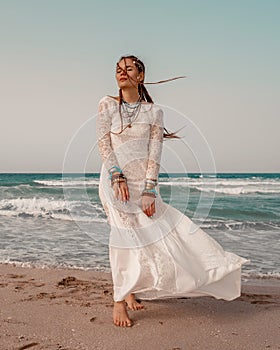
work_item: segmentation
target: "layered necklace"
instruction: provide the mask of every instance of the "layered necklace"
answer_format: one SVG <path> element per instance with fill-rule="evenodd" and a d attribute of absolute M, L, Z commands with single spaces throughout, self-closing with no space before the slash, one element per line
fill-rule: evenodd
<path fill-rule="evenodd" d="M 136 103 L 129 103 L 122 99 L 121 105 L 120 103 L 119 106 L 119 111 L 121 122 L 121 131 L 117 132 L 110 131 L 110 133 L 117 135 L 121 134 L 127 127 L 131 128 L 132 127 L 132 123 L 136 120 L 139 114 L 141 107 L 141 102 L 142 98 L 140 95 Z M 123 127 L 123 121 L 127 122 L 127 126 Z"/>
<path fill-rule="evenodd" d="M 136 119 L 139 113 L 141 106 L 141 97 L 140 95 L 136 103 L 129 103 L 124 100 L 122 100 L 121 109 L 121 118 L 125 120 L 128 124 L 127 126 L 131 128 L 132 125 L 131 125 Z"/>

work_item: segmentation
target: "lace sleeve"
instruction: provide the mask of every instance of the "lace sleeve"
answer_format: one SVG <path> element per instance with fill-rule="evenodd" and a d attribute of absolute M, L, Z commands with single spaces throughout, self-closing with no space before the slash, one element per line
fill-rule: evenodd
<path fill-rule="evenodd" d="M 148 164 L 146 174 L 146 178 L 154 179 L 158 179 L 158 175 L 159 173 L 161 156 L 162 152 L 163 140 L 163 131 L 164 127 L 163 122 L 163 112 L 160 108 L 156 113 L 155 120 L 151 126 L 150 133 L 149 149 L 148 158 Z"/>
<path fill-rule="evenodd" d="M 105 100 L 100 100 L 98 107 L 98 113 L 96 123 L 96 134 L 98 142 L 98 146 L 99 152 L 101 156 L 103 164 L 104 164 L 107 171 L 114 165 L 119 167 L 118 161 L 112 148 L 111 141 L 110 132 L 111 128 L 112 112 L 110 112 L 110 108 L 109 103 Z"/>

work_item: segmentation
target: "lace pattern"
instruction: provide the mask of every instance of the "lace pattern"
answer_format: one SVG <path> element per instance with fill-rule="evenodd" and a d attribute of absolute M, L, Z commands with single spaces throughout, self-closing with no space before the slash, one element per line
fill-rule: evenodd
<path fill-rule="evenodd" d="M 127 144 L 127 147 L 133 147 L 133 141 L 138 140 L 142 143 L 137 149 L 131 151 L 132 155 L 135 154 L 136 158 L 141 157 L 141 153 L 145 148 L 145 139 L 148 143 L 148 154 L 146 154 L 146 158 L 143 162 L 146 172 L 145 176 L 148 178 L 157 178 L 159 173 L 163 139 L 163 111 L 157 107 L 155 109 L 151 108 L 147 114 L 146 108 L 143 108 L 142 123 L 140 118 L 140 124 L 134 124 L 131 129 L 127 128 L 124 132 L 119 135 L 115 135 L 110 133 L 113 124 L 119 124 L 119 117 L 115 102 L 106 97 L 105 97 L 99 102 L 96 126 L 96 132 L 99 152 L 106 169 L 108 170 L 115 165 L 121 168 L 120 159 L 123 163 L 123 157 L 125 156 L 125 152 L 122 146 L 123 145 Z M 139 164 L 136 164 L 130 167 L 130 173 L 132 168 L 134 166 L 136 171 Z M 149 128 L 145 127 L 145 122 L 150 124 Z M 140 177 L 144 177 L 141 170 L 139 174 L 141 173 Z M 150 122 L 148 117 L 144 114 L 150 115 Z M 149 131 L 149 136 L 147 135 L 147 131 Z M 134 171 L 134 178 L 136 174 Z"/>
<path fill-rule="evenodd" d="M 162 151 L 163 141 L 163 128 L 164 130 L 163 121 L 163 114 L 162 110 L 158 110 L 156 114 L 156 117 L 154 122 L 151 126 L 150 131 L 150 140 L 149 144 L 148 163 L 146 174 L 146 178 L 150 178 L 157 179 L 158 177 L 160 167 L 160 163 Z"/>
<path fill-rule="evenodd" d="M 110 103 L 102 99 L 99 104 L 98 109 L 98 113 L 96 123 L 96 134 L 98 142 L 98 146 L 100 155 L 101 155 L 102 161 L 108 171 L 113 165 L 119 166 L 118 161 L 112 146 L 111 141 L 110 133 L 112 121 L 112 113 Z"/>

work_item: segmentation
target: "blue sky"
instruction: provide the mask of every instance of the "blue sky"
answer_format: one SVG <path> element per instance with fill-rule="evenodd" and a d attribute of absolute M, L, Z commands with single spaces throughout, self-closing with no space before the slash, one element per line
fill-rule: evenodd
<path fill-rule="evenodd" d="M 280 147 L 279 96 L 280 26 L 279 22 L 280 2 L 271 0 L 203 1 L 110 1 L 102 2 L 83 0 L 67 1 L 1 0 L 0 4 L 1 76 L 1 95 L 4 100 L 0 107 L 1 117 L 0 146 L 3 151 L 0 156 L 0 172 L 61 172 L 66 150 L 72 137 L 85 122 L 96 113 L 98 101 L 106 94 L 117 95 L 117 86 L 114 79 L 115 63 L 122 54 L 135 54 L 145 62 L 147 68 L 146 81 L 156 81 L 184 74 L 188 78 L 164 84 L 147 87 L 156 102 L 170 107 L 185 115 L 195 124 L 207 141 L 213 155 L 217 172 L 280 172 L 279 151 Z M 93 152 L 87 171 L 98 172 L 101 164 L 97 154 Z M 176 130 L 182 125 L 182 121 L 175 124 L 166 113 L 165 124 L 169 130 Z M 173 163 L 174 173 L 178 170 Z M 189 172 L 198 170 L 190 167 Z M 181 146 L 172 142 L 175 148 Z M 92 142 L 96 141 L 93 133 Z"/>

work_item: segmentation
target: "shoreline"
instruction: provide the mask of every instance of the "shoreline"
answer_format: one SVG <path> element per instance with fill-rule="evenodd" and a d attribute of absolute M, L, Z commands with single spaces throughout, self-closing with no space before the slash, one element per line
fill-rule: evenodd
<path fill-rule="evenodd" d="M 279 325 L 280 313 L 280 281 L 276 279 L 258 279 L 242 281 L 242 292 L 240 297 L 232 301 L 218 300 L 212 297 L 197 297 L 147 301 L 143 300 L 144 309 L 136 311 L 128 310 L 129 317 L 133 320 L 133 327 L 124 328 L 113 325 L 112 318 L 113 302 L 111 273 L 91 269 L 61 268 L 45 268 L 16 266 L 12 263 L 0 263 L 0 297 L 1 322 L 0 343 L 4 350 L 36 349 L 57 350 L 129 349 L 138 350 L 148 349 L 171 350 L 221 349 L 238 350 L 279 349 L 280 339 Z"/>
<path fill-rule="evenodd" d="M 14 267 L 31 268 L 47 270 L 59 270 L 80 271 L 97 272 L 104 273 L 110 276 L 111 272 L 110 267 L 95 267 L 97 268 L 85 267 L 74 266 L 64 265 L 55 265 L 57 266 L 45 264 L 46 265 L 40 265 L 36 263 L 15 261 L 0 261 L 0 265 L 10 265 Z M 280 275 L 278 272 L 274 274 L 269 274 L 259 273 L 259 274 L 255 272 L 251 273 L 245 272 L 247 271 L 242 271 L 242 275 L 241 277 L 243 285 L 249 285 L 264 286 L 262 285 L 271 286 L 280 286 Z"/>

